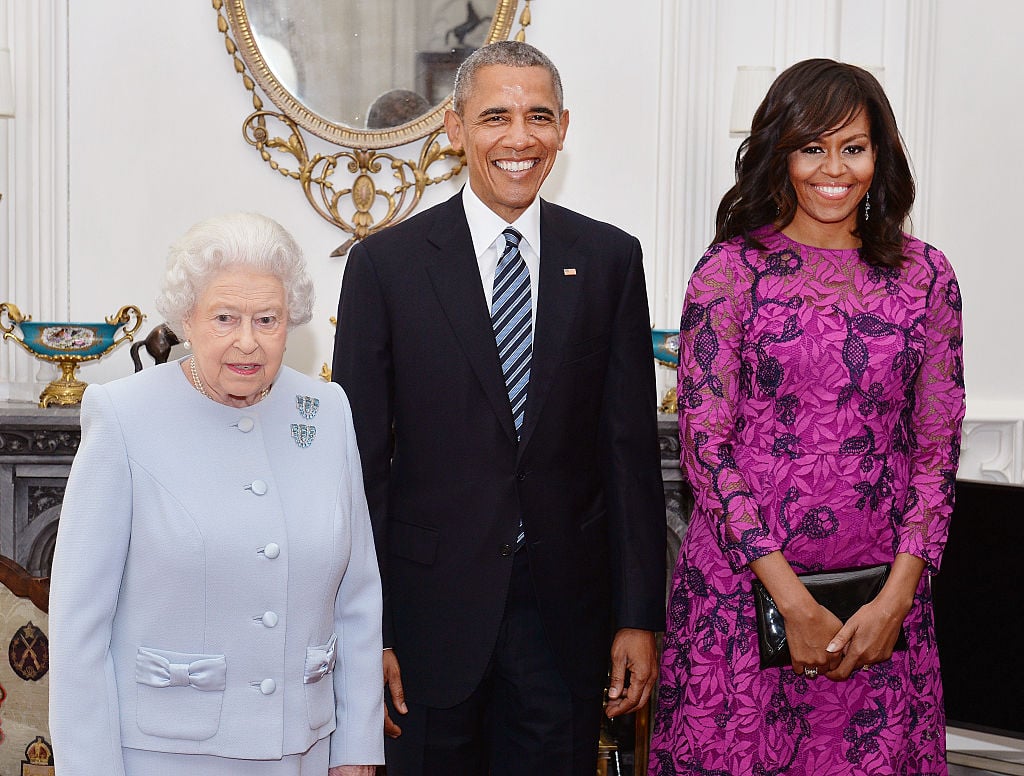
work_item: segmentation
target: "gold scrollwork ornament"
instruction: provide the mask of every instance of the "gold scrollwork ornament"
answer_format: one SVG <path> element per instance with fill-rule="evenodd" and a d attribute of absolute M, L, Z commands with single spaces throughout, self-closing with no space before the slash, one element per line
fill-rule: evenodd
<path fill-rule="evenodd" d="M 266 110 L 256 110 L 243 122 L 244 139 L 259 152 L 262 159 L 274 170 L 299 182 L 308 202 L 319 215 L 352 236 L 332 252 L 333 257 L 344 256 L 355 243 L 378 231 L 403 220 L 415 210 L 427 186 L 445 181 L 459 174 L 464 166 L 464 156 L 437 141 L 444 130 L 435 130 L 426 139 L 417 160 L 402 159 L 386 151 L 371 149 L 344 149 L 331 154 L 311 153 L 298 125 L 286 115 Z M 389 189 L 379 187 L 374 179 L 387 165 L 396 183 Z M 440 175 L 431 177 L 427 172 L 434 164 L 452 158 L 452 167 Z M 340 167 L 355 177 L 350 186 L 335 187 Z M 298 166 L 293 170 L 282 166 L 275 153 L 289 155 Z M 279 132 L 288 136 L 287 141 L 267 128 L 271 121 L 285 125 Z M 376 218 L 373 212 L 374 205 L 382 205 L 385 211 Z M 342 214 L 346 205 L 353 210 L 349 218 Z M 254 95 L 254 105 L 260 99 Z"/>
<path fill-rule="evenodd" d="M 520 42 L 525 42 L 526 38 L 526 29 L 532 22 L 532 16 L 530 8 L 530 0 L 525 0 L 524 8 L 519 18 L 520 28 L 516 35 L 515 39 Z"/>
<path fill-rule="evenodd" d="M 309 203 L 320 216 L 351 236 L 331 254 L 343 257 L 356 241 L 405 219 L 414 212 L 427 186 L 449 180 L 460 173 L 465 164 L 465 156 L 442 142 L 444 111 L 451 106 L 451 97 L 432 108 L 429 112 L 405 124 L 379 131 L 360 130 L 328 121 L 305 106 L 279 82 L 261 54 L 243 0 L 212 0 L 220 33 L 246 90 L 251 93 L 254 111 L 243 122 L 243 137 L 272 169 L 300 184 Z M 517 0 L 497 0 L 486 42 L 506 39 L 512 26 Z M 418 159 L 402 159 L 385 150 L 418 140 L 424 138 Z M 303 131 L 344 150 L 312 153 Z M 530 21 L 528 6 L 521 18 L 520 38 Z M 432 176 L 431 167 L 445 161 L 451 166 Z M 268 110 L 255 86 L 279 109 Z M 391 184 L 377 181 L 390 168 Z M 343 169 L 351 178 L 351 184 L 340 182 Z"/>
<path fill-rule="evenodd" d="M 326 382 L 330 382 L 332 379 L 332 369 L 326 362 L 323 363 L 319 374 L 320 378 Z M 337 322 L 336 316 L 331 316 L 329 319 L 330 323 L 336 328 Z"/>

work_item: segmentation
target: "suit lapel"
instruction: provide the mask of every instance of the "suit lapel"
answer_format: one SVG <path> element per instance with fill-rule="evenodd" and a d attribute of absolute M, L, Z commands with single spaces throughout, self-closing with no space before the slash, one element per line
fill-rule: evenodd
<path fill-rule="evenodd" d="M 519 455 L 528 444 L 557 371 L 580 296 L 585 272 L 586 257 L 574 249 L 578 236 L 577 230 L 542 199 L 541 206 L 541 254 L 536 323 L 527 402 Z M 576 274 L 565 274 L 565 269 L 576 269 Z"/>
<path fill-rule="evenodd" d="M 507 392 L 498 357 L 494 334 L 481 283 L 479 266 L 477 262 L 460 195 L 456 195 L 439 209 L 439 215 L 426 239 L 438 249 L 435 259 L 426 266 L 435 293 L 454 332 L 489 402 L 511 441 L 515 441 L 516 435 Z"/>

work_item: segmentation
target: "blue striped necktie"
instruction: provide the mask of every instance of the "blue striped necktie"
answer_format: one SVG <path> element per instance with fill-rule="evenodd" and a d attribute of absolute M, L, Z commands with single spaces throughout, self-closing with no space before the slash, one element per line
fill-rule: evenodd
<path fill-rule="evenodd" d="M 491 317 L 501 366 L 509 397 L 517 438 L 521 436 L 530 372 L 532 348 L 531 292 L 529 270 L 519 250 L 521 233 L 510 227 L 503 231 L 506 243 L 495 272 Z M 524 545 L 525 535 L 520 517 L 516 543 L 517 551 Z"/>
<path fill-rule="evenodd" d="M 491 317 L 501 366 L 508 393 L 517 436 L 521 434 L 529 380 L 532 345 L 531 293 L 529 271 L 519 249 L 521 234 L 511 227 L 503 231 L 506 243 L 495 272 Z"/>

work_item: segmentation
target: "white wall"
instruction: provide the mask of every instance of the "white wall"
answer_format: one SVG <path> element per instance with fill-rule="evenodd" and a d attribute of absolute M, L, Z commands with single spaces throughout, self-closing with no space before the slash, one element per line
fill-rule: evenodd
<path fill-rule="evenodd" d="M 299 238 L 313 271 L 320 295 L 312 324 L 291 334 L 287 362 L 312 374 L 330 357 L 333 330 L 327 319 L 335 312 L 344 260 L 328 256 L 347 236 L 312 212 L 298 184 L 272 171 L 243 139 L 240 126 L 253 107 L 226 51 L 213 6 L 200 0 L 186 3 L 129 3 L 97 0 L 67 4 L 69 91 L 68 271 L 70 308 L 43 310 L 11 292 L 12 298 L 37 319 L 96 320 L 131 302 L 150 314 L 142 333 L 159 321 L 153 305 L 168 244 L 194 222 L 206 216 L 231 210 L 258 210 L 274 216 Z M 616 95 L 632 92 L 646 105 L 654 105 L 657 80 L 644 75 L 658 71 L 656 46 L 624 63 L 611 56 L 598 63 L 560 56 L 555 44 L 540 42 L 541 30 L 558 39 L 555 15 L 542 27 L 537 9 L 529 39 L 552 50 L 555 60 L 562 60 L 572 118 L 568 146 L 545 190 L 545 195 L 625 226 L 649 243 L 653 233 L 653 210 L 637 188 L 642 169 L 651 169 L 654 157 L 653 128 L 626 148 L 619 124 L 606 121 L 605 108 Z M 126 345 L 101 360 L 83 365 L 78 372 L 85 381 L 102 382 L 132 371 Z M 464 173 L 455 181 L 430 187 L 424 197 L 424 207 L 451 196 L 465 181 Z M 14 369 L 9 367 L 7 389 L 19 399 L 38 395 L 38 384 L 13 385 Z M 598 95 L 586 86 L 588 75 L 598 75 L 605 84 Z M 658 15 L 657 0 L 643 0 L 647 14 Z M 419 154 L 418 143 L 400 150 L 409 159 Z M 50 368 L 32 369 L 32 376 L 49 379 Z M 20 367 L 30 360 L 19 349 L 14 356 Z M 611 29 L 596 30 L 611 42 Z M 608 183 L 594 187 L 595 174 Z M 8 345 L 2 355 L 10 357 L 15 349 Z M 59 197 L 49 206 L 59 211 Z"/>
<path fill-rule="evenodd" d="M 344 261 L 328 255 L 347 236 L 318 217 L 306 203 L 299 185 L 271 171 L 241 138 L 241 123 L 252 107 L 216 28 L 215 12 L 206 4 L 116 4 L 118 24 L 109 29 L 110 16 L 79 4 L 71 4 L 71 317 L 82 320 L 108 313 L 129 300 L 151 311 L 166 245 L 198 218 L 231 209 L 252 209 L 270 213 L 296 234 L 305 250 L 317 281 L 319 299 L 313 323 L 292 335 L 287 361 L 297 368 L 314 373 L 330 357 L 332 330 L 327 318 L 334 313 Z M 636 190 L 635 171 L 651 167 L 653 143 L 647 141 L 629 166 L 607 151 L 620 143 L 619 127 L 606 123 L 600 131 L 602 105 L 580 101 L 586 61 L 563 65 L 572 115 L 569 144 L 544 194 L 651 236 L 653 217 L 628 190 Z M 631 68 L 618 71 L 611 57 L 602 64 L 610 95 L 628 92 L 630 81 L 658 68 L 655 49 Z M 86 380 L 103 380 L 130 370 L 127 352 L 114 354 L 82 370 Z M 456 182 L 429 188 L 425 198 L 431 204 L 453 194 L 464 180 L 464 173 Z M 624 194 L 609 198 L 603 187 L 593 187 L 595 169 L 614 178 L 609 188 Z M 95 88 L 112 68 L 120 69 L 120 83 Z M 410 159 L 418 153 L 418 144 L 403 149 Z M 623 214 L 622 199 L 633 199 Z M 646 0 L 656 14 L 658 4 Z"/>
<path fill-rule="evenodd" d="M 295 234 L 307 255 L 320 294 L 313 323 L 291 336 L 287 361 L 297 368 L 314 374 L 329 355 L 331 328 L 328 319 L 336 305 L 342 262 L 328 256 L 342 240 L 342 233 L 312 212 L 298 184 L 271 170 L 241 135 L 242 121 L 252 109 L 251 97 L 233 67 L 216 24 L 217 16 L 209 2 L 165 3 L 126 3 L 107 1 L 70 4 L 71 182 L 70 190 L 71 318 L 90 321 L 133 302 L 152 315 L 144 331 L 160 320 L 153 306 L 168 245 L 198 219 L 236 209 L 269 213 Z M 80 370 L 86 381 L 100 381 L 132 371 L 126 347 Z"/>
<path fill-rule="evenodd" d="M 974 396 L 973 409 L 997 415 L 1005 404 L 1018 414 L 1024 394 L 1024 350 L 1020 333 L 1024 268 L 1018 236 L 1024 200 L 1019 184 L 1024 178 L 1024 156 L 1016 146 L 1024 120 L 1024 75 L 1019 62 L 1019 30 L 1024 28 L 1024 3 L 1003 3 L 1000 14 L 978 14 L 979 4 L 943 3 L 937 48 L 949 54 L 936 59 L 936 123 L 928 168 L 917 170 L 922 179 L 927 179 L 932 200 L 928 234 L 955 262 L 964 298 L 966 322 L 965 346 L 969 392 Z"/>
<path fill-rule="evenodd" d="M 729 183 L 738 139 L 727 133 L 733 74 L 740 64 L 785 65 L 817 54 L 885 67 L 885 82 L 920 177 L 914 232 L 946 251 L 960 274 L 965 304 L 969 418 L 990 424 L 972 438 L 969 426 L 965 463 L 989 477 L 1020 481 L 1024 472 L 1024 365 L 1015 324 L 1024 271 L 1007 236 L 1021 208 L 1017 185 L 1023 171 L 1015 133 L 1024 118 L 1014 32 L 1024 27 L 1024 4 L 1009 0 L 967 4 L 944 0 L 597 0 L 535 3 L 528 39 L 549 53 L 562 71 L 571 120 L 566 148 L 543 192 L 546 197 L 620 225 L 638 235 L 644 244 L 654 324 L 675 326 L 687 274 L 709 238 L 714 208 Z M 8 160 L 0 176 L 0 301 L 13 300 L 39 319 L 91 320 L 134 302 L 151 314 L 144 331 L 159 321 L 152 306 L 167 245 L 193 222 L 208 215 L 238 209 L 266 211 L 295 233 L 308 256 L 320 294 L 313 323 L 291 335 L 287 363 L 313 374 L 330 358 L 334 309 L 344 262 L 328 255 L 346 236 L 313 213 L 297 184 L 270 170 L 240 135 L 252 102 L 230 62 L 211 2 L 0 0 L 0 31 L 15 54 L 19 117 L 0 126 L 0 157 Z M 8 342 L 0 346 L 0 394 L 29 399 L 38 393 L 39 368 Z M 102 382 L 132 371 L 126 346 L 80 370 L 85 381 Z M 461 179 L 428 189 L 424 207 L 456 192 Z"/>

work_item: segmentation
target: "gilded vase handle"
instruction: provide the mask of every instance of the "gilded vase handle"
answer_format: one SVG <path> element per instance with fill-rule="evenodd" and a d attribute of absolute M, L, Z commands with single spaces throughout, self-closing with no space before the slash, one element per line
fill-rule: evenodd
<path fill-rule="evenodd" d="M 114 315 L 106 317 L 106 322 L 111 325 L 118 324 L 122 325 L 123 336 L 114 340 L 110 347 L 112 348 L 126 340 L 133 340 L 133 337 L 140 327 L 145 316 L 136 305 L 127 305 L 120 308 Z M 134 317 L 134 324 L 129 328 L 129 323 L 131 323 Z"/>
<path fill-rule="evenodd" d="M 31 315 L 24 315 L 14 303 L 8 302 L 2 302 L 0 305 L 0 329 L 4 334 L 4 338 L 12 338 L 17 339 L 13 334 L 14 326 L 24 321 L 31 321 Z M 5 312 L 10 323 L 9 325 L 4 325 L 3 318 Z"/>

